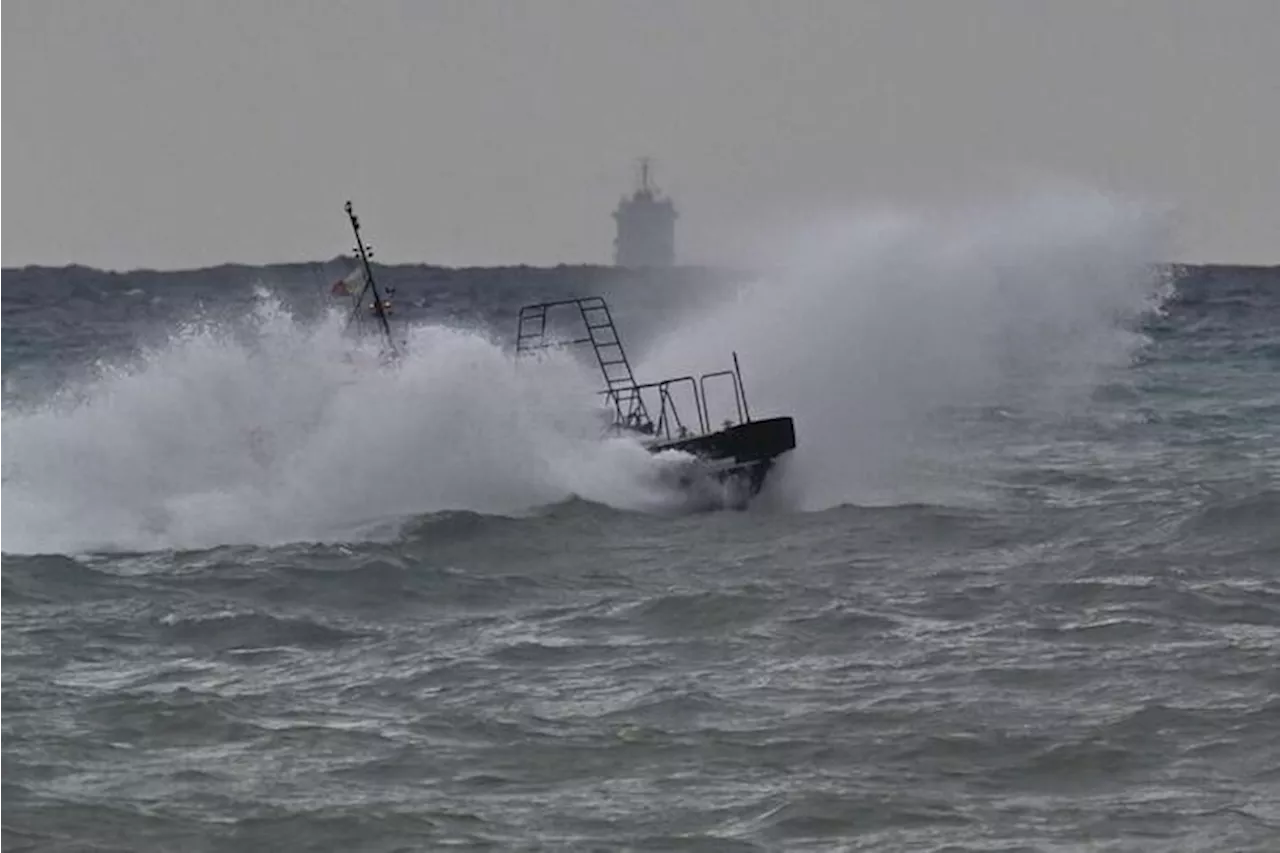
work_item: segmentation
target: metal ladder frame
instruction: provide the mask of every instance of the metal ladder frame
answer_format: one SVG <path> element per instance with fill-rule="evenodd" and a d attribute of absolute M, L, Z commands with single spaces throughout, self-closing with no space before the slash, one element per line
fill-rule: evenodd
<path fill-rule="evenodd" d="M 605 382 L 604 393 L 613 405 L 620 424 L 653 431 L 654 427 L 606 302 L 599 295 L 540 303 L 523 306 L 519 312 L 516 345 L 517 355 L 545 349 L 585 344 L 591 344 Z M 588 336 L 560 342 L 547 342 L 546 337 L 547 314 L 549 309 L 568 305 L 576 306 Z"/>

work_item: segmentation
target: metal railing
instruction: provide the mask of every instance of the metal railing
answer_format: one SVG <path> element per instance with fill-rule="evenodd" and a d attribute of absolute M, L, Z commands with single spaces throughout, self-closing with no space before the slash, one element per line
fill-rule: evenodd
<path fill-rule="evenodd" d="M 629 429 L 668 440 L 674 440 L 706 435 L 719 429 L 747 423 L 750 419 L 740 375 L 737 370 L 723 370 L 704 374 L 697 379 L 687 375 L 620 389 L 607 389 L 599 392 L 615 410 L 616 416 L 614 425 L 618 430 Z M 707 381 L 728 378 L 732 386 L 735 417 L 727 417 L 718 427 L 712 423 L 712 411 L 707 399 Z M 622 401 L 638 398 L 643 399 L 646 393 L 657 396 L 654 406 L 644 402 L 643 412 L 657 411 L 657 418 L 653 420 L 622 414 Z M 686 400 L 691 397 L 697 422 L 686 422 L 681 416 L 676 396 L 672 390 L 677 388 L 687 388 Z"/>
<path fill-rule="evenodd" d="M 716 371 L 701 375 L 696 382 L 692 376 L 680 376 L 643 384 L 636 382 L 607 304 L 599 296 L 566 299 L 524 306 L 519 312 L 516 345 L 517 356 L 539 350 L 586 344 L 592 345 L 606 386 L 600 393 L 614 412 L 614 428 L 632 430 L 669 440 L 676 440 L 714 433 L 707 401 L 707 381 L 727 378 L 731 380 L 736 418 L 725 418 L 722 429 L 751 421 L 743 386 L 737 353 L 733 352 L 733 369 Z M 569 305 L 576 306 L 588 336 L 556 342 L 547 342 L 547 313 L 549 309 Z M 681 418 L 673 390 L 687 386 L 696 414 L 696 431 Z M 646 401 L 646 393 L 657 398 L 652 408 Z M 649 415 L 652 410 L 657 412 L 656 420 Z"/>

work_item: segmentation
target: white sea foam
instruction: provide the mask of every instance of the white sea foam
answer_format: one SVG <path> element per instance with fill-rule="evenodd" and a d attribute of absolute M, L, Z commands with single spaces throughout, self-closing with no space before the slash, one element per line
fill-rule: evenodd
<path fill-rule="evenodd" d="M 502 348 L 476 332 L 438 326 L 411 328 L 407 357 L 394 369 L 374 369 L 375 352 L 353 349 L 336 315 L 317 325 L 302 325 L 264 293 L 248 328 L 189 326 L 127 368 L 108 369 L 93 381 L 37 408 L 4 412 L 4 549 L 8 552 L 194 548 L 231 543 L 268 544 L 349 537 L 367 523 L 449 509 L 511 514 L 574 496 L 636 510 L 662 506 L 673 497 L 658 475 L 669 460 L 655 458 L 633 440 L 601 438 L 590 375 L 568 357 L 517 364 Z"/>

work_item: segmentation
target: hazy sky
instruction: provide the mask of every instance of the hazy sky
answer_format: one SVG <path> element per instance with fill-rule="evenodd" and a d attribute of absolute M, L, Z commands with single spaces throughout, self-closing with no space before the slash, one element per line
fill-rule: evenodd
<path fill-rule="evenodd" d="M 613 235 L 612 209 L 632 181 L 634 157 L 653 155 L 658 182 L 678 203 L 678 253 L 688 262 L 730 261 L 737 238 L 753 225 L 845 205 L 930 205 L 1002 189 L 1031 176 L 1064 177 L 1149 197 L 1180 212 L 1180 259 L 1280 263 L 1280 1 L 895 0 L 826 2 L 725 0 L 418 2 L 311 0 L 5 0 L 3 14 L 3 262 L 162 268 L 329 258 L 351 248 L 341 204 L 351 198 L 383 260 L 462 264 L 609 262 Z"/>

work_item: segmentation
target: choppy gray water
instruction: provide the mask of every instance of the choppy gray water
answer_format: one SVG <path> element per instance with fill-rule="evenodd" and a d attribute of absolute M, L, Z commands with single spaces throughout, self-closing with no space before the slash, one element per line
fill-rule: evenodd
<path fill-rule="evenodd" d="M 931 357 L 894 374 L 896 396 L 860 373 L 847 352 L 810 339 L 810 351 L 771 369 L 751 345 L 736 344 L 758 409 L 786 408 L 796 415 L 800 447 L 765 502 L 744 512 L 680 513 L 645 504 L 618 481 L 643 476 L 630 454 L 591 457 L 551 443 L 535 472 L 511 476 L 506 432 L 469 441 L 491 410 L 466 408 L 483 388 L 507 388 L 500 361 L 461 332 L 426 339 L 429 412 L 391 411 L 415 426 L 382 428 L 365 452 L 353 434 L 326 445 L 325 430 L 343 421 L 343 394 L 296 362 L 313 352 L 296 317 L 262 333 L 252 359 L 222 335 L 156 343 L 137 369 L 87 374 L 85 353 L 123 352 L 154 328 L 157 295 L 185 305 L 247 296 L 193 285 L 180 301 L 181 274 L 144 281 L 81 271 L 4 271 L 3 809 L 5 850 L 1273 850 L 1280 844 L 1280 279 L 1274 270 L 1191 269 L 1154 311 L 1075 313 L 1060 341 L 1087 340 L 1081 323 L 1103 317 L 1142 332 L 1066 406 L 1028 405 L 1025 388 L 986 381 L 1043 348 L 992 354 L 928 340 L 923 324 L 877 340 L 869 324 L 857 337 L 885 348 L 905 333 Z M 243 405 L 265 424 L 307 431 L 321 450 L 268 448 L 263 477 L 237 465 Z M 426 457 L 442 445 L 412 442 L 445 413 L 468 426 L 430 435 L 467 465 L 453 467 Z M 893 405 L 916 391 L 937 399 L 933 375 L 960 392 L 925 413 L 918 404 Z M 826 390 L 806 398 L 780 378 L 813 370 Z M 357 507 L 374 502 L 359 531 L 320 535 Z M 326 480 L 317 461 L 352 449 L 358 461 Z M 1060 346 L 1035 375 L 1037 387 L 1071 366 Z M 1061 303 L 1026 320 L 1039 324 L 1027 344 L 1055 340 L 1043 319 L 1063 316 Z M 841 409 L 840 397 L 874 397 L 876 413 Z M 379 452 L 439 487 L 379 467 Z M 50 385 L 73 387 L 76 402 L 49 402 Z"/>

